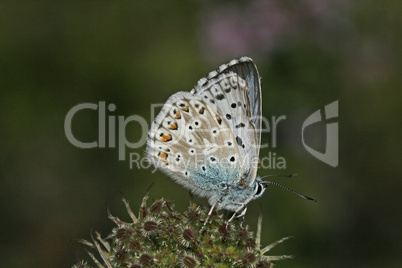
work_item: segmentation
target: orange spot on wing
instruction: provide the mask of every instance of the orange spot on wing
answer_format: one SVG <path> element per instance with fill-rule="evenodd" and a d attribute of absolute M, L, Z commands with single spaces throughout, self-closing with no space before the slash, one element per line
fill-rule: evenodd
<path fill-rule="evenodd" d="M 243 179 L 242 178 L 238 185 L 241 186 L 245 185 L 245 180 Z"/>
<path fill-rule="evenodd" d="M 163 159 L 166 160 L 168 155 L 167 154 L 163 152 L 164 153 L 159 153 L 158 156 Z"/>
<path fill-rule="evenodd" d="M 178 124 L 174 123 L 170 125 L 170 129 L 175 130 L 179 127 L 176 125 Z"/>
<path fill-rule="evenodd" d="M 187 106 L 181 109 L 184 111 L 187 112 L 189 111 L 189 107 Z"/>
<path fill-rule="evenodd" d="M 199 111 L 200 114 L 204 114 L 205 108 L 206 107 L 202 107 Z"/>
<path fill-rule="evenodd" d="M 162 137 L 162 141 L 165 142 L 172 140 L 172 135 L 168 134 L 170 135 L 163 135 Z"/>
<path fill-rule="evenodd" d="M 217 122 L 218 120 L 219 126 L 222 122 L 222 118 L 221 120 L 220 116 L 217 115 L 216 118 Z"/>
<path fill-rule="evenodd" d="M 178 111 L 175 115 L 176 119 L 180 119 L 181 117 L 181 115 Z"/>

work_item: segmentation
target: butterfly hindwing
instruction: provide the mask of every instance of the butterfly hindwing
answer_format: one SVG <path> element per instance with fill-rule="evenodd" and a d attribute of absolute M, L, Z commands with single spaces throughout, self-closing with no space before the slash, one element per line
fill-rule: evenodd
<path fill-rule="evenodd" d="M 153 124 L 149 133 L 147 153 L 149 158 L 159 168 L 185 187 L 202 196 L 208 196 L 228 173 L 238 175 L 229 177 L 235 180 L 240 177 L 234 170 L 239 170 L 240 156 L 231 128 L 227 121 L 222 119 L 216 106 L 209 104 L 201 98 L 185 92 L 180 92 L 170 97 Z M 226 168 L 219 165 L 223 162 L 227 163 Z"/>

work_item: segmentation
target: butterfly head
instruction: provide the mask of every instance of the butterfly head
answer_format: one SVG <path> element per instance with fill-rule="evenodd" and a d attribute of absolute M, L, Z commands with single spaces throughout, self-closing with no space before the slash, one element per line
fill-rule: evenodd
<path fill-rule="evenodd" d="M 231 211 L 238 211 L 239 209 L 244 207 L 251 201 L 261 197 L 264 193 L 267 187 L 264 183 L 258 175 L 253 183 L 249 185 L 244 184 L 241 182 L 235 185 L 221 184 L 221 191 L 216 195 L 212 196 L 209 201 L 211 205 L 218 201 L 217 206 L 218 209 L 223 209 Z"/>

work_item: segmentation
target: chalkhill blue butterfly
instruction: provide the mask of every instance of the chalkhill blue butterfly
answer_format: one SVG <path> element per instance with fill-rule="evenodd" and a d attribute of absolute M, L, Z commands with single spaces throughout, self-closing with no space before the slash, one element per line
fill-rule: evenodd
<path fill-rule="evenodd" d="M 260 78 L 257 68 L 251 58 L 243 57 L 222 65 L 199 80 L 190 92 L 179 92 L 171 96 L 164 105 L 161 111 L 154 121 L 148 134 L 147 145 L 147 155 L 154 165 L 170 176 L 177 182 L 195 194 L 207 198 L 211 206 L 210 214 L 214 207 L 234 212 L 231 220 L 237 215 L 244 215 L 248 203 L 264 194 L 268 183 L 281 187 L 309 200 L 313 199 L 299 194 L 283 186 L 273 182 L 263 181 L 257 174 L 258 163 L 261 139 L 262 109 Z"/>

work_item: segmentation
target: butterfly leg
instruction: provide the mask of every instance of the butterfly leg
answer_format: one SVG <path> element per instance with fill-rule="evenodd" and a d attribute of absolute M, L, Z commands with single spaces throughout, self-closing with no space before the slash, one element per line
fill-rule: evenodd
<path fill-rule="evenodd" d="M 246 213 L 247 209 L 247 208 L 245 205 L 243 209 L 241 212 L 237 217 L 239 218 L 240 217 L 244 217 Z"/>
<path fill-rule="evenodd" d="M 228 221 L 226 225 L 226 229 L 227 227 L 232 220 L 236 217 L 238 218 L 244 216 L 247 210 L 247 208 L 243 203 L 243 205 L 239 207 L 240 208 L 236 210 Z"/>
<path fill-rule="evenodd" d="M 218 202 L 217 200 L 212 206 L 208 213 L 207 217 L 203 225 L 202 230 L 204 227 L 207 223 L 214 209 Z"/>
<path fill-rule="evenodd" d="M 241 228 L 243 224 L 245 219 L 245 214 L 247 210 L 247 207 L 245 207 L 241 213 L 241 215 L 240 213 L 237 217 L 239 218 L 242 217 L 242 219 L 240 224 Z"/>

